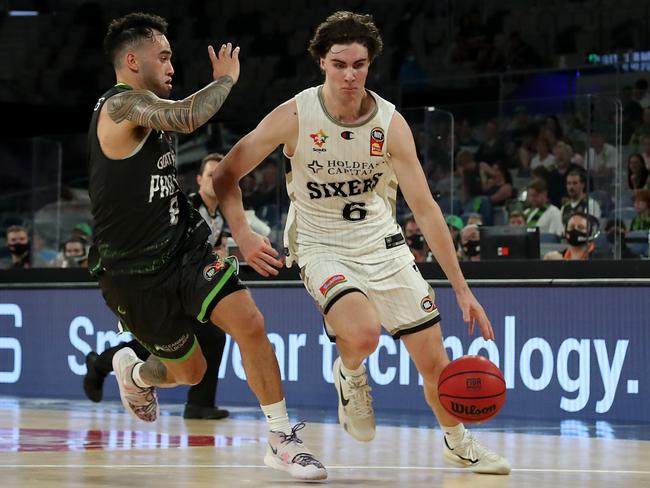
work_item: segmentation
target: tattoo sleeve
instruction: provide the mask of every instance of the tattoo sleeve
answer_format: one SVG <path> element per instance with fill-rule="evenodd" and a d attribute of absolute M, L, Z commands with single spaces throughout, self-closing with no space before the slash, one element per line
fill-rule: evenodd
<path fill-rule="evenodd" d="M 121 93 L 110 98 L 107 103 L 108 114 L 114 122 L 119 123 L 125 120 L 129 120 L 140 126 L 161 130 L 188 133 L 193 131 L 208 121 L 220 108 L 230 92 L 234 82 L 230 76 L 224 75 L 185 99 L 178 101 L 172 101 L 161 99 L 148 90 L 132 90 Z"/>

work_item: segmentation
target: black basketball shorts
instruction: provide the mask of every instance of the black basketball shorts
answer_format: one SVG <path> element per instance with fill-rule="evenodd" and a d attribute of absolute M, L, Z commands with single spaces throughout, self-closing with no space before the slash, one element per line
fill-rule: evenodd
<path fill-rule="evenodd" d="M 128 275 L 110 276 L 107 272 L 99 276 L 99 285 L 107 305 L 118 317 L 123 327 L 134 335 L 136 339 L 154 355 L 167 361 L 183 361 L 191 355 L 198 344 L 192 329 L 196 326 L 215 327 L 209 321 L 212 310 L 223 297 L 247 287 L 239 280 L 236 272 L 237 266 L 235 259 L 223 259 L 213 253 L 211 247 L 206 244 L 191 249 L 175 258 L 155 275 Z"/>

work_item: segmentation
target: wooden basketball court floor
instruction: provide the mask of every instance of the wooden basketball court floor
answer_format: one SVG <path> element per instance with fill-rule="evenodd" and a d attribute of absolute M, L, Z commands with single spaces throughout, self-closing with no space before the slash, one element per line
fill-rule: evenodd
<path fill-rule="evenodd" d="M 181 406 L 163 405 L 161 418 L 155 424 L 146 424 L 129 417 L 116 401 L 98 405 L 83 401 L 73 401 L 0 397 L 0 486 L 5 487 L 37 488 L 46 487 L 234 487 L 239 486 L 262 487 L 294 486 L 305 484 L 263 465 L 267 427 L 256 409 L 232 408 L 232 417 L 221 421 L 185 420 L 180 416 Z M 448 467 L 442 462 L 440 432 L 428 416 L 378 414 L 377 437 L 370 443 L 361 443 L 349 437 L 337 423 L 334 412 L 305 412 L 291 410 L 290 416 L 309 419 L 301 435 L 306 444 L 317 453 L 329 470 L 329 479 L 321 484 L 333 487 L 433 487 L 450 488 L 553 487 L 650 487 L 650 425 L 620 425 L 603 422 L 556 421 L 538 422 L 499 419 L 473 430 L 482 442 L 508 457 L 513 468 L 510 476 L 480 475 Z"/>

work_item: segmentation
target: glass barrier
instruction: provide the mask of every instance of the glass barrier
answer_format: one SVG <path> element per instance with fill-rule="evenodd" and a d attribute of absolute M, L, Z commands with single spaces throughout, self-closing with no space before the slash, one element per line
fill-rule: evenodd
<path fill-rule="evenodd" d="M 30 266 L 43 266 L 55 258 L 65 229 L 66 209 L 59 206 L 62 184 L 62 156 L 61 145 L 56 141 L 38 138 L 27 140 L 19 140 L 4 142 L 0 147 L 3 169 L 3 182 L 1 186 L 0 205 L 0 268 L 12 266 L 13 260 L 6 241 L 7 231 L 13 227 L 19 235 L 25 234 L 21 229 L 25 229 L 29 237 L 30 249 L 29 254 L 19 253 L 23 262 L 28 262 Z"/>
<path fill-rule="evenodd" d="M 449 221 L 450 229 L 459 233 L 469 223 L 480 223 L 482 228 L 539 227 L 539 255 L 524 253 L 524 257 L 543 258 L 547 255 L 558 257 L 568 249 L 566 225 L 572 211 L 583 210 L 588 216 L 589 259 L 648 257 L 648 216 L 638 219 L 633 190 L 648 185 L 647 169 L 644 181 L 637 181 L 636 169 L 650 167 L 650 137 L 633 141 L 626 132 L 641 133 L 641 125 L 626 129 L 626 103 L 613 96 L 576 95 L 556 98 L 503 99 L 497 102 L 452 104 L 441 106 L 400 109 L 412 129 L 420 161 L 431 191 Z M 25 225 L 32 238 L 32 261 L 35 266 L 62 265 L 57 259 L 63 241 L 92 222 L 88 197 L 81 178 L 77 190 L 62 182 L 62 161 L 66 159 L 60 142 L 47 139 L 8 142 L 0 146 L 5 176 L 0 184 L 0 267 L 9 266 L 10 258 L 5 241 L 5 232 L 10 225 Z M 279 148 L 241 182 L 245 205 L 258 230 L 268 236 L 276 248 L 282 249 L 282 237 L 288 204 L 284 175 L 288 161 Z M 191 135 L 179 135 L 176 141 L 178 171 L 182 189 L 187 193 L 198 190 L 196 178 L 202 157 L 212 152 L 226 152 L 257 123 L 246 121 L 236 124 L 212 124 Z M 395 215 L 401 225 L 410 211 L 399 194 Z M 470 259 L 459 234 L 457 241 L 460 259 Z M 486 253 L 473 259 L 500 259 L 505 257 Z"/>

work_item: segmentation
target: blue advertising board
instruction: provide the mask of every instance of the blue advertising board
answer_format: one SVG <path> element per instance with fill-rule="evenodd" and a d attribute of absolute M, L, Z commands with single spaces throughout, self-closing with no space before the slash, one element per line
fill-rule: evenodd
<path fill-rule="evenodd" d="M 650 342 L 650 296 L 648 287 L 581 287 L 475 287 L 474 291 L 488 313 L 495 330 L 496 341 L 487 343 L 476 334 L 469 336 L 458 309 L 452 289 L 442 288 L 437 291 L 436 303 L 441 311 L 445 344 L 451 358 L 466 354 L 483 354 L 502 369 L 507 383 L 507 402 L 500 416 L 528 418 L 568 418 L 631 421 L 650 421 L 650 362 L 645 354 Z M 100 351 L 130 337 L 118 336 L 115 317 L 106 307 L 98 289 L 0 290 L 0 395 L 83 398 L 81 382 L 85 370 L 84 357 L 91 350 Z M 337 399 L 332 383 L 331 365 L 336 356 L 335 349 L 323 332 L 321 319 L 309 295 L 301 287 L 253 288 L 252 293 L 265 317 L 269 338 L 275 348 L 288 403 L 292 407 L 335 408 Z M 426 411 L 420 378 L 401 342 L 382 334 L 378 349 L 367 361 L 376 409 Z M 220 368 L 219 403 L 226 405 L 257 405 L 255 398 L 248 389 L 238 346 L 228 338 Z M 184 402 L 185 388 L 161 390 L 161 402 Z M 106 382 L 105 399 L 117 399 L 117 387 L 110 377 Z"/>

